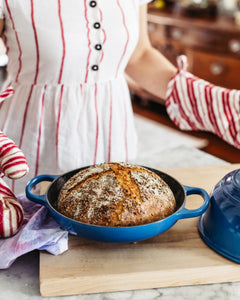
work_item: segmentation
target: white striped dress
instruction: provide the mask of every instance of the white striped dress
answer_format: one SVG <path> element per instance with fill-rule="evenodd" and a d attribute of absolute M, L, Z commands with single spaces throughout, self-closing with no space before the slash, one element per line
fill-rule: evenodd
<path fill-rule="evenodd" d="M 8 68 L 8 77 L 4 85 L 3 89 L 10 85 L 15 89 L 15 94 L 0 104 L 0 129 L 19 146 L 26 156 L 30 169 L 29 175 L 15 182 L 15 193 L 22 193 L 28 180 L 36 175 L 46 173 L 51 174 L 62 173 L 79 167 L 102 162 L 115 161 L 130 161 L 136 157 L 137 141 L 129 92 L 124 76 L 124 70 L 138 40 L 139 28 L 139 6 L 150 1 L 145 0 L 0 0 L 0 17 L 5 19 L 5 26 L 3 37 L 6 46 L 9 59 Z"/>

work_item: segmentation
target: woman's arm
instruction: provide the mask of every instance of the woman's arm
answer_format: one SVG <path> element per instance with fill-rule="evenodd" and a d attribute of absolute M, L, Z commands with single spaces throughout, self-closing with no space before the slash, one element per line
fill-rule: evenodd
<path fill-rule="evenodd" d="M 240 90 L 231 90 L 216 86 L 208 82 L 193 75 L 187 71 L 188 62 L 186 56 L 179 56 L 177 59 L 179 72 L 167 59 L 151 46 L 148 36 L 147 27 L 147 17 L 146 7 L 140 8 L 140 36 L 138 44 L 132 56 L 126 69 L 126 73 L 142 88 L 159 97 L 166 100 L 165 103 L 168 114 L 174 123 L 182 130 L 195 130 L 208 131 L 217 135 L 228 143 L 240 149 L 240 124 L 239 120 L 240 110 Z"/>
<path fill-rule="evenodd" d="M 4 19 L 0 19 L 0 35 L 1 37 L 4 25 Z"/>
<path fill-rule="evenodd" d="M 157 50 L 152 47 L 148 37 L 147 22 L 147 5 L 140 6 L 140 31 L 139 40 L 136 48 L 134 52 L 131 57 L 126 69 L 126 72 L 140 87 L 154 95 L 163 99 L 166 97 L 167 86 L 171 77 L 176 73 L 176 68 Z"/>

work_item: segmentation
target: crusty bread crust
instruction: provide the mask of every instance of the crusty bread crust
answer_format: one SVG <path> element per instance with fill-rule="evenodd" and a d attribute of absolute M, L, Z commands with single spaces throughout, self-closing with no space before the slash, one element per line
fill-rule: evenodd
<path fill-rule="evenodd" d="M 147 169 L 140 166 L 127 163 L 105 163 L 98 165 L 92 166 L 80 171 L 68 180 L 61 189 L 58 199 L 58 211 L 69 218 L 85 223 L 104 226 L 130 226 L 144 224 L 156 221 L 164 218 L 170 215 L 175 211 L 176 203 L 174 196 L 169 186 L 155 173 Z"/>

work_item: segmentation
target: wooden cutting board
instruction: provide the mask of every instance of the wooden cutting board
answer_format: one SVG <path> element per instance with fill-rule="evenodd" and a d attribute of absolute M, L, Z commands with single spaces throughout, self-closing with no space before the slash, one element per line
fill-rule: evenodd
<path fill-rule="evenodd" d="M 40 291 L 42 296 L 54 296 L 119 291 L 177 286 L 207 284 L 214 283 L 240 281 L 240 265 L 225 258 L 216 253 L 203 242 L 199 236 L 197 226 L 197 218 L 178 220 L 174 226 L 164 233 L 146 241 L 124 244 L 112 244 L 89 241 L 78 237 L 70 236 L 69 241 L 69 250 L 57 257 L 45 252 L 40 252 Z M 240 164 L 215 167 L 203 167 L 180 169 L 173 169 L 163 170 L 177 179 L 184 185 L 204 188 L 210 193 L 215 184 L 226 174 L 231 171 L 240 168 Z M 198 208 L 203 200 L 198 196 L 192 195 L 187 197 L 187 208 Z"/>

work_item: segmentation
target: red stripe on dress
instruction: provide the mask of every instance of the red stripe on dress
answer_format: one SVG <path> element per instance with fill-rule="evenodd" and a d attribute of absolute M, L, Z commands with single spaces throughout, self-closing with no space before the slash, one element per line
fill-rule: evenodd
<path fill-rule="evenodd" d="M 104 55 L 103 45 L 105 44 L 106 40 L 106 32 L 102 27 L 102 32 L 104 37 L 102 43 L 102 51 L 101 55 L 100 62 L 102 62 Z M 100 15 L 100 20 L 102 23 L 103 20 L 103 16 L 102 11 L 103 10 L 99 9 Z"/>
<path fill-rule="evenodd" d="M 31 18 L 32 24 L 34 35 L 35 42 L 36 46 L 36 58 L 37 56 L 36 64 L 36 68 L 34 80 L 34 84 L 36 84 L 37 83 L 37 79 L 39 71 L 39 59 L 40 55 L 39 54 L 39 47 L 37 33 L 35 24 L 34 15 L 34 9 L 33 0 L 31 0 Z"/>
<path fill-rule="evenodd" d="M 62 105 L 63 91 L 64 85 L 61 85 L 60 95 L 59 102 L 58 118 L 57 120 L 56 137 L 56 158 L 57 164 L 58 166 L 59 159 L 58 152 L 59 140 L 59 136 L 60 122 L 62 109 Z"/>
<path fill-rule="evenodd" d="M 61 12 L 61 4 L 60 0 L 58 0 L 58 15 L 60 24 L 61 34 L 62 44 L 63 50 L 61 63 L 59 76 L 58 80 L 58 84 L 61 84 L 63 71 L 64 64 L 66 52 L 66 48 L 65 39 L 64 30 Z M 60 95 L 58 111 L 58 116 L 56 130 L 56 161 L 58 166 L 59 160 L 59 155 L 58 157 L 59 150 L 58 152 L 59 142 L 59 138 L 60 122 L 62 110 L 62 106 L 63 88 L 65 86 L 61 85 Z"/>
<path fill-rule="evenodd" d="M 34 84 L 32 84 L 30 88 L 30 90 L 27 101 L 25 108 L 23 119 L 22 128 L 20 137 L 19 148 L 23 147 L 22 146 L 22 144 L 25 128 L 27 115 L 29 103 L 32 95 Z"/>
<path fill-rule="evenodd" d="M 106 32 L 103 28 L 102 30 L 104 37 L 104 39 L 102 43 L 102 45 L 104 45 L 106 41 Z M 104 50 L 102 50 L 101 58 L 100 59 L 100 64 L 102 62 L 104 55 Z"/>
<path fill-rule="evenodd" d="M 128 140 L 127 136 L 128 130 L 128 124 L 126 107 L 126 103 L 124 103 L 125 120 L 125 134 L 124 132 L 125 140 L 125 146 L 126 157 L 125 159 L 127 163 L 128 161 Z"/>
<path fill-rule="evenodd" d="M 60 0 L 58 0 L 58 13 L 60 24 L 61 31 L 61 35 L 63 50 L 62 59 L 61 64 L 59 77 L 58 82 L 59 85 L 61 82 L 62 76 L 64 63 L 66 51 L 66 46 L 65 42 L 64 31 L 62 19 L 61 12 L 61 4 Z"/>
<path fill-rule="evenodd" d="M 95 143 L 94 160 L 94 164 L 96 164 L 97 158 L 98 143 L 99 133 L 99 118 L 98 114 L 97 101 L 97 85 L 95 82 L 95 95 L 94 93 L 95 99 L 95 104 L 96 120 L 96 128 Z"/>
<path fill-rule="evenodd" d="M 110 109 L 109 113 L 110 111 L 109 122 L 109 134 L 108 149 L 108 162 L 112 161 L 111 160 L 111 143 L 112 127 L 112 85 L 110 81 Z"/>
<path fill-rule="evenodd" d="M 89 71 L 90 57 L 92 51 L 91 48 L 90 32 L 89 25 L 89 21 L 87 15 L 87 5 L 86 0 L 84 0 L 84 10 L 85 10 L 84 14 L 86 22 L 87 35 L 88 43 L 88 52 L 86 68 L 85 80 L 85 84 L 87 82 L 88 78 Z"/>
<path fill-rule="evenodd" d="M 80 86 L 81 96 L 83 96 L 83 85 L 81 83 Z"/>
<path fill-rule="evenodd" d="M 126 25 L 126 22 L 124 12 L 119 2 L 119 0 L 117 0 L 117 4 L 121 12 L 122 16 L 123 25 L 126 31 L 127 37 L 126 43 L 125 44 L 124 49 L 119 62 L 117 68 L 115 76 L 116 78 L 118 75 L 119 69 L 126 52 L 129 41 L 129 33 L 128 29 Z"/>
<path fill-rule="evenodd" d="M 37 79 L 39 71 L 39 47 L 36 29 L 34 17 L 34 7 L 33 0 L 30 0 L 31 4 L 31 18 L 32 26 L 34 34 L 35 43 L 36 47 L 36 67 L 35 71 L 34 82 L 31 86 L 27 101 L 24 113 L 22 128 L 20 139 L 19 147 L 21 148 L 22 144 L 23 137 L 25 129 L 27 114 L 29 105 L 33 90 L 34 85 L 37 83 Z"/>
<path fill-rule="evenodd" d="M 42 127 L 42 122 L 43 116 L 44 104 L 46 88 L 46 84 L 44 87 L 44 91 L 42 97 L 41 109 L 40 116 L 39 128 L 38 133 L 37 150 L 36 159 L 35 172 L 35 176 L 39 175 L 38 174 L 39 164 L 40 146 L 41 139 Z"/>
<path fill-rule="evenodd" d="M 14 23 L 10 8 L 9 7 L 8 0 L 5 0 L 5 2 L 9 16 L 12 26 L 13 30 L 14 30 L 15 36 L 17 43 L 19 51 L 18 62 L 19 60 L 19 65 L 15 81 L 18 82 L 18 78 L 21 70 L 22 68 L 22 59 L 21 61 L 22 54 L 22 50 L 20 44 L 18 35 L 15 27 L 15 23 Z"/>

